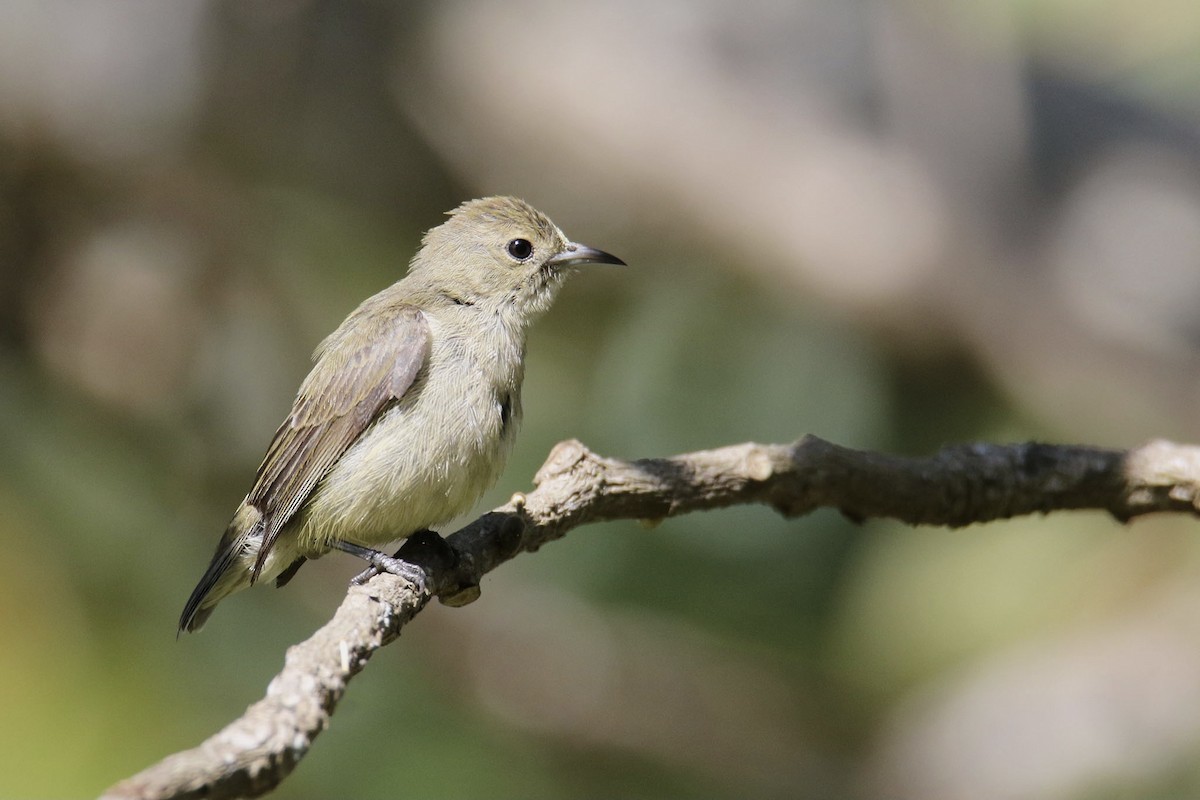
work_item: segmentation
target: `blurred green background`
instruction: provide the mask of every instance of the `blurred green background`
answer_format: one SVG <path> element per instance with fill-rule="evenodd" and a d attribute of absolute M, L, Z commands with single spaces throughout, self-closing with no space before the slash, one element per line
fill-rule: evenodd
<path fill-rule="evenodd" d="M 214 732 L 260 696 L 286 650 L 328 618 L 360 564 L 326 558 L 281 592 L 261 588 L 227 601 L 202 633 L 175 641 L 176 618 L 322 338 L 362 299 L 400 277 L 424 230 L 465 198 L 516 193 L 548 212 L 570 236 L 625 257 L 628 270 L 597 269 L 572 281 L 531 339 L 524 431 L 507 472 L 481 509 L 524 489 L 554 442 L 576 436 L 603 454 L 632 458 L 813 433 L 842 444 L 922 455 L 958 440 L 1053 440 L 1128 447 L 1154 437 L 1200 440 L 1200 5 L 1182 0 L 1080 3 L 1072 0 L 709 2 L 411 3 L 13 0 L 0 7 L 0 716 L 0 797 L 84 797 Z M 489 576 L 480 602 L 461 610 L 431 607 L 355 681 L 332 724 L 277 797 L 423 797 L 1160 798 L 1200 796 L 1200 553 L 1192 520 L 1162 517 L 1122 527 L 1092 512 L 949 531 L 847 522 L 828 511 L 790 522 L 750 507 L 671 520 L 650 531 L 631 523 L 588 527 Z"/>

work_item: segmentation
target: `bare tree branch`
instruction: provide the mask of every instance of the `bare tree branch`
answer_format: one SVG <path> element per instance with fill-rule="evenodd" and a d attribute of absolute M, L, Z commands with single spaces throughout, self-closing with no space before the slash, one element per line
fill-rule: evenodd
<path fill-rule="evenodd" d="M 1039 512 L 1080 509 L 1102 509 L 1123 522 L 1156 510 L 1198 514 L 1200 448 L 1157 441 L 1129 451 L 1030 443 L 1014 445 L 977 444 L 949 447 L 924 460 L 846 449 L 808 435 L 792 445 L 745 444 L 667 458 L 626 461 L 600 457 L 574 439 L 557 445 L 535 477 L 536 490 L 488 513 L 442 542 L 438 537 L 416 536 L 407 542 L 400 556 L 425 568 L 431 579 L 421 588 L 390 575 L 380 575 L 363 586 L 352 586 L 333 618 L 308 640 L 289 649 L 283 670 L 271 681 L 265 697 L 248 708 L 245 714 L 195 748 L 175 754 L 109 789 L 104 798 L 225 798 L 258 796 L 269 792 L 289 774 L 327 724 L 348 683 L 377 649 L 391 642 L 434 595 L 452 606 L 475 600 L 481 577 L 520 552 L 531 551 L 585 523 L 618 519 L 655 520 L 699 510 L 751 503 L 767 504 L 786 516 L 799 516 L 820 507 L 835 507 L 854 520 L 884 516 L 913 524 L 958 526 Z"/>

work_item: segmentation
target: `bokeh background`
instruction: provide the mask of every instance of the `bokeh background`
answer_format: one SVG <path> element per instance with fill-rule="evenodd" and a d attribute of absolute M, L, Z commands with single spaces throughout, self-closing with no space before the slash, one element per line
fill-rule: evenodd
<path fill-rule="evenodd" d="M 525 428 L 508 471 L 481 509 L 523 489 L 555 441 L 576 436 L 601 453 L 631 458 L 814 433 L 842 444 L 919 455 L 959 440 L 1051 440 L 1128 447 L 1155 437 L 1200 440 L 1200 10 L 1190 0 L 950 0 L 722 2 L 286 2 L 9 0 L 0 10 L 0 720 L 0 797 L 83 797 L 211 734 L 260 696 L 286 650 L 328 618 L 358 564 L 334 557 L 310 566 L 284 591 L 260 589 L 227 601 L 202 633 L 175 641 L 176 618 L 308 365 L 308 352 L 361 300 L 399 277 L 425 229 L 465 198 L 516 193 L 548 212 L 572 237 L 624 256 L 628 270 L 598 269 L 573 281 L 531 339 Z M 790 522 L 753 508 L 679 518 L 649 531 L 631 523 L 590 527 L 492 574 L 470 608 L 431 607 L 355 681 L 329 729 L 278 797 L 758 797 L 944 800 L 1004 798 L 1170 798 L 1200 795 L 1200 550 L 1194 520 L 1162 517 L 1123 527 L 1095 512 L 947 530 L 850 523 L 828 511 Z"/>

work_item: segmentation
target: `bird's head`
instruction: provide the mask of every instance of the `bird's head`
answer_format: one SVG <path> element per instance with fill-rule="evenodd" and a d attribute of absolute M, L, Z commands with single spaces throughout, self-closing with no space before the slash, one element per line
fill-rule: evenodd
<path fill-rule="evenodd" d="M 409 274 L 421 279 L 430 288 L 459 303 L 484 306 L 500 313 L 515 313 L 520 320 L 532 319 L 547 309 L 567 276 L 586 264 L 625 264 L 621 259 L 597 249 L 570 241 L 548 217 L 520 199 L 498 196 L 468 201 L 449 213 L 449 219 L 426 233 L 422 247 L 413 261 Z"/>

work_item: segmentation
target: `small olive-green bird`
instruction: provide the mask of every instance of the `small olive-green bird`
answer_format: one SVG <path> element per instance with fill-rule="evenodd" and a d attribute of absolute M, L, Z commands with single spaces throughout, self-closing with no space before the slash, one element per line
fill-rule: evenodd
<path fill-rule="evenodd" d="M 251 488 L 222 537 L 211 562 L 185 605 L 179 630 L 198 631 L 221 599 L 262 579 L 284 585 L 307 560 L 338 549 L 366 558 L 374 567 L 404 572 L 405 565 L 373 549 L 449 520 L 468 510 L 500 476 L 521 418 L 521 393 L 528 327 L 549 306 L 568 275 L 585 264 L 625 264 L 613 255 L 568 240 L 544 214 L 513 197 L 491 197 L 463 203 L 444 223 L 427 232 L 405 278 L 365 301 L 315 350 L 314 367 L 302 383 L 289 414 L 274 435 Z"/>

